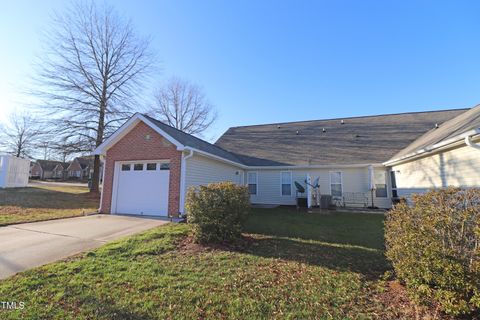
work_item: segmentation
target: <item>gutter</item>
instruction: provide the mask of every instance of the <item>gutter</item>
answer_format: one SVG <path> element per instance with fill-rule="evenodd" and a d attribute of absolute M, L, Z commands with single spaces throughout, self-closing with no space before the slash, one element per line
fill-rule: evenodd
<path fill-rule="evenodd" d="M 451 145 L 455 143 L 462 142 L 463 139 L 467 145 L 472 146 L 475 148 L 478 146 L 472 143 L 470 139 L 474 136 L 480 134 L 480 128 L 476 128 L 478 129 L 473 129 L 449 139 L 427 147 L 395 159 L 393 159 L 383 163 L 383 165 L 388 166 L 394 165 L 407 160 L 412 160 L 419 157 L 437 150 Z M 470 141 L 471 145 L 467 144 L 467 140 Z"/>
<path fill-rule="evenodd" d="M 475 143 L 471 140 L 472 136 L 467 136 L 466 135 L 465 140 L 466 145 L 472 148 L 480 151 L 480 144 Z M 479 128 L 478 130 L 480 130 Z"/>

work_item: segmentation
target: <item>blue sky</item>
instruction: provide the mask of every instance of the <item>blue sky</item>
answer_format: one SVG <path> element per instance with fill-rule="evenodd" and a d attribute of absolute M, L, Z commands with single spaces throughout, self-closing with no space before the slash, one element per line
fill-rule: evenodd
<path fill-rule="evenodd" d="M 470 107 L 480 102 L 480 1 L 228 1 L 141 1 L 110 1 L 121 14 L 131 18 L 140 35 L 151 35 L 153 48 L 158 53 L 161 69 L 146 89 L 147 96 L 159 82 L 173 76 L 185 78 L 201 85 L 219 112 L 218 122 L 204 136 L 209 140 L 216 138 L 230 126 L 387 113 Z M 0 15 L 0 121 L 14 108 L 21 109 L 28 96 L 24 93 L 32 74 L 32 65 L 35 55 L 40 53 L 41 31 L 48 27 L 52 10 L 62 10 L 67 1 L 29 1 L 17 0 L 3 3 Z"/>

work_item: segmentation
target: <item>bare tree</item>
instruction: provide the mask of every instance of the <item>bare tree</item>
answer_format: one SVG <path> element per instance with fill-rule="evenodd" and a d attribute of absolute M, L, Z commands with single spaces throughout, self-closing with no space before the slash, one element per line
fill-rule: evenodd
<path fill-rule="evenodd" d="M 8 153 L 20 157 L 31 157 L 35 152 L 39 142 L 44 133 L 41 126 L 37 120 L 26 114 L 15 113 L 10 114 L 8 123 L 0 128 L 0 146 Z"/>
<path fill-rule="evenodd" d="M 130 22 L 123 19 L 109 6 L 99 6 L 94 1 L 73 3 L 71 7 L 61 14 L 55 14 L 53 29 L 46 37 L 46 50 L 40 58 L 37 79 L 40 86 L 36 91 L 43 99 L 45 105 L 43 109 L 50 118 L 57 136 L 65 145 L 75 141 L 81 152 L 90 152 L 97 146 L 132 114 L 136 98 L 141 91 L 143 82 L 152 70 L 154 58 L 148 49 L 150 40 L 141 38 L 136 35 Z M 94 161 L 94 168 L 91 191 L 98 192 L 100 159 L 97 154 Z"/>
<path fill-rule="evenodd" d="M 171 78 L 164 86 L 160 87 L 155 97 L 155 103 L 149 113 L 160 120 L 180 130 L 190 134 L 200 134 L 210 127 L 216 119 L 217 115 L 213 107 L 208 101 L 204 93 L 200 87 L 189 82 L 178 78 Z"/>

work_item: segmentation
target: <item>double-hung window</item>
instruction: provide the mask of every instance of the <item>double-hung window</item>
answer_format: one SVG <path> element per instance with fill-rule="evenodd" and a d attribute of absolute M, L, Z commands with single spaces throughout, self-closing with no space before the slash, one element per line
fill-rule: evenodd
<path fill-rule="evenodd" d="M 330 172 L 330 181 L 331 193 L 332 197 L 342 197 L 343 190 L 342 181 L 342 172 L 338 171 L 333 171 L 335 172 Z"/>
<path fill-rule="evenodd" d="M 250 195 L 256 195 L 257 193 L 257 172 L 248 172 L 247 175 L 247 180 L 249 192 Z"/>
<path fill-rule="evenodd" d="M 386 176 L 386 172 L 384 171 L 377 170 L 374 172 L 375 192 L 375 196 L 378 198 L 383 198 L 387 197 L 387 191 Z"/>
<path fill-rule="evenodd" d="M 292 192 L 292 173 L 290 172 L 281 172 L 281 195 L 284 196 L 291 196 Z"/>

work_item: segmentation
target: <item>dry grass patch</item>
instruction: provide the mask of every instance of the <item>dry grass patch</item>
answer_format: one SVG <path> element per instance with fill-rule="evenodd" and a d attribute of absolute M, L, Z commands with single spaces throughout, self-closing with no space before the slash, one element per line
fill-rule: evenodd
<path fill-rule="evenodd" d="M 81 186 L 70 186 L 40 186 L 23 188 L 7 189 L 0 189 L 0 226 L 18 223 L 39 221 L 46 220 L 78 216 L 96 211 L 98 207 L 99 201 L 98 195 L 93 195 L 88 192 L 88 188 Z"/>

